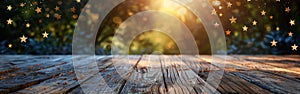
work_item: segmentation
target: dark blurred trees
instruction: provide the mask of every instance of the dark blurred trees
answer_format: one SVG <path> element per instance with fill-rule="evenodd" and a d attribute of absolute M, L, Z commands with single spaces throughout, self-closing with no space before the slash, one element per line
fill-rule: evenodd
<path fill-rule="evenodd" d="M 293 52 L 291 46 L 295 44 L 300 46 L 299 39 L 299 29 L 300 31 L 299 24 L 300 20 L 299 10 L 299 6 L 300 2 L 297 0 L 282 0 L 278 2 L 274 0 L 251 0 L 250 2 L 244 1 L 232 0 L 228 0 L 233 4 L 231 8 L 225 8 L 217 11 L 225 11 L 226 13 L 223 12 L 224 16 L 220 17 L 222 21 L 225 30 L 230 29 L 232 34 L 229 36 L 227 36 L 228 53 L 233 54 L 299 54 L 299 50 Z M 236 24 L 230 24 L 229 18 L 233 16 L 238 19 Z M 278 42 L 276 47 L 272 47 L 270 41 L 275 40 Z M 296 25 L 292 27 L 289 23 L 290 20 L 296 20 Z M 249 27 L 247 32 L 242 31 L 242 27 L 245 25 Z M 262 17 L 261 13 L 264 9 L 266 11 L 266 15 Z M 288 6 L 291 10 L 288 14 L 285 10 Z M 258 22 L 256 26 L 252 25 L 252 23 L 254 20 Z M 292 37 L 289 37 L 288 34 L 290 32 L 294 33 Z M 223 2 L 224 6 L 222 7 L 226 7 L 226 2 Z M 218 7 L 215 8 L 218 9 Z"/>
<path fill-rule="evenodd" d="M 0 21 L 1 21 L 0 26 L 1 30 L 0 35 L 1 35 L 0 40 L 1 45 L 0 50 L 2 54 L 71 54 L 71 46 L 72 36 L 75 24 L 78 16 L 80 12 L 81 8 L 83 8 L 87 0 L 81 0 L 81 4 L 73 0 L 64 0 L 62 1 L 56 0 L 5 0 L 0 2 L 0 11 L 1 9 L 0 16 L 1 14 Z M 25 35 L 28 39 L 26 43 L 21 43 L 19 37 L 23 36 L 21 35 Z M 9 26 L 6 22 L 9 18 L 13 20 L 13 24 Z M 49 38 L 43 38 L 42 33 L 45 32 L 49 33 Z M 37 7 L 41 8 L 42 12 L 38 13 L 35 11 Z M 12 6 L 12 10 L 8 11 L 6 7 L 10 5 Z M 76 7 L 76 11 L 72 12 L 70 11 L 72 7 Z M 8 48 L 8 44 L 12 44 L 12 48 Z M 29 22 L 30 26 L 28 29 L 26 26 Z M 55 9 L 56 6 L 59 7 L 59 11 Z M 25 4 L 22 8 L 21 3 Z M 61 18 L 57 18 L 60 14 Z"/>

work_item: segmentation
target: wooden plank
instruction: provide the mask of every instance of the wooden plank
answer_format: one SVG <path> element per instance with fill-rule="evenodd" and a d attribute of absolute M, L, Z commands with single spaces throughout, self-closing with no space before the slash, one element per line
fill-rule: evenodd
<path fill-rule="evenodd" d="M 182 88 L 178 86 L 178 82 L 177 84 L 176 79 L 174 76 L 175 74 L 171 72 L 170 71 L 171 64 L 167 63 L 166 63 L 165 59 L 166 61 L 166 56 L 162 56 L 160 57 L 160 61 L 161 71 L 163 76 L 162 80 L 163 78 L 164 87 L 161 88 L 161 92 L 164 93 L 173 92 L 171 93 L 177 92 L 175 93 L 180 93 L 184 94 L 182 93 L 184 92 Z"/>
<path fill-rule="evenodd" d="M 176 69 L 177 73 L 177 78 L 182 82 L 181 85 L 186 87 L 189 92 L 192 93 L 194 92 L 199 93 L 220 93 L 217 91 L 213 92 L 212 86 L 211 86 L 208 84 L 195 73 L 185 62 L 181 61 L 182 58 L 180 58 L 177 56 L 169 56 L 174 64 L 173 68 Z M 209 87 L 204 87 L 204 85 L 206 85 Z M 216 78 L 214 79 L 218 79 L 220 78 Z"/>
<path fill-rule="evenodd" d="M 113 72 L 116 74 L 116 73 L 119 75 L 113 75 L 115 74 L 109 75 L 112 77 L 109 77 L 114 79 L 108 79 L 104 76 L 105 81 L 106 79 L 106 84 L 110 85 L 104 89 L 99 92 L 102 93 L 121 93 L 124 88 L 124 87 L 127 82 L 127 81 L 131 75 L 132 75 L 135 70 L 137 65 L 140 61 L 142 57 L 143 56 L 129 56 L 129 58 L 125 58 L 125 63 L 124 60 L 119 60 L 121 61 L 120 62 L 114 63 L 114 67 Z"/>
<path fill-rule="evenodd" d="M 300 74 L 299 72 L 286 69 L 273 66 L 257 62 L 244 60 L 243 58 L 239 58 L 238 56 L 227 56 L 227 62 L 228 62 L 230 63 L 225 66 L 233 66 L 228 69 L 241 70 L 245 70 L 243 71 L 252 70 L 271 71 L 276 71 L 281 72 L 285 73 L 284 72 L 292 74 L 297 75 L 299 76 Z M 226 59 L 222 56 L 219 56 L 219 59 Z M 275 72 L 274 74 L 276 74 Z M 288 75 L 287 73 L 286 75 Z"/>
<path fill-rule="evenodd" d="M 130 56 L 127 58 L 128 56 L 117 56 L 110 60 L 105 62 L 109 62 L 113 64 L 106 64 L 109 65 L 109 66 L 105 68 L 101 68 L 99 69 L 100 71 L 99 75 L 91 74 L 93 75 L 95 75 L 83 83 L 79 84 L 81 85 L 77 87 L 76 88 L 69 92 L 70 93 L 77 91 L 88 93 L 109 93 L 109 94 L 113 93 L 117 93 L 122 89 L 123 85 L 124 83 L 125 85 L 128 75 L 134 70 L 132 70 L 134 65 L 137 63 L 140 56 Z M 86 89 L 81 89 L 81 88 L 85 88 Z"/>
<path fill-rule="evenodd" d="M 300 73 L 300 63 L 297 62 L 300 62 L 300 61 L 296 60 L 295 61 L 293 60 L 282 57 L 269 57 L 265 56 L 267 57 L 263 56 L 234 56 L 237 58 L 243 59 L 248 61 L 252 61 L 260 63 L 267 65 L 274 66 L 274 67 L 283 68 L 289 70 L 295 71 Z"/>
<path fill-rule="evenodd" d="M 0 66 L 0 75 L 3 74 L 8 73 L 14 71 L 15 71 L 15 64 L 11 62 L 23 62 L 28 61 L 29 58 L 33 58 L 32 57 L 26 56 L 17 56 L 7 55 L 3 55 L 1 56 L 0 57 L 1 57 Z M 0 80 L 5 78 L 1 77 L 0 76 Z"/>
<path fill-rule="evenodd" d="M 234 72 L 233 74 L 242 78 L 248 81 L 261 87 L 262 88 L 267 90 L 273 93 L 289 93 L 294 94 L 299 93 L 299 87 L 300 87 L 298 82 L 293 81 L 279 76 L 275 76 L 271 74 L 266 73 L 258 71 L 250 71 L 246 73 Z"/>
<path fill-rule="evenodd" d="M 3 62 L 2 60 L 1 64 L 0 69 L 0 74 L 3 78 L 3 74 L 6 74 L 12 72 L 23 72 L 25 73 L 31 71 L 39 70 L 43 68 L 53 66 L 58 63 L 60 63 L 59 61 L 63 62 L 62 59 L 65 58 L 66 58 L 66 56 L 62 57 L 58 57 L 50 56 L 52 57 L 44 56 L 34 56 L 30 57 L 26 56 L 22 57 L 18 57 L 12 56 L 13 57 L 8 57 L 6 58 L 13 59 L 15 58 L 15 60 L 10 60 Z M 50 62 L 52 63 L 49 63 Z"/>
<path fill-rule="evenodd" d="M 48 68 L 53 67 L 64 64 L 68 63 L 65 61 L 70 61 L 71 57 L 71 56 L 58 57 L 45 59 L 43 59 L 48 57 L 46 56 L 42 56 L 44 57 L 38 56 L 32 56 L 35 58 L 31 58 L 30 62 L 28 61 L 20 61 L 23 63 L 15 62 L 10 62 L 15 64 L 14 65 L 1 70 L 0 73 L 1 77 L 0 79 L 8 79 L 13 76 L 16 75 L 25 75 L 31 72 L 37 71 L 39 70 Z"/>
<path fill-rule="evenodd" d="M 212 69 L 216 69 L 218 68 L 210 63 L 210 62 L 203 60 L 203 58 L 205 59 L 209 59 L 212 57 L 205 55 L 197 56 L 185 55 L 183 59 L 184 63 L 188 64 L 188 65 L 194 73 L 198 74 L 197 75 L 203 79 L 203 81 L 206 81 L 209 73 L 211 70 Z M 223 88 L 219 86 L 217 89 L 220 93 L 224 93 L 225 89 L 226 91 L 230 91 L 230 88 L 229 90 L 226 86 L 224 90 Z M 194 67 L 190 65 L 193 65 L 193 62 L 195 66 L 196 65 L 199 67 Z M 217 79 L 219 78 L 215 78 L 213 79 Z M 222 84 L 222 83 L 223 82 L 219 83 Z"/>
<path fill-rule="evenodd" d="M 58 76 L 44 81 L 39 84 L 28 87 L 24 89 L 20 90 L 14 93 L 16 93 L 49 93 L 63 93 L 67 92 L 72 89 L 79 86 L 79 83 L 77 82 L 77 78 L 75 74 L 73 69 L 72 69 L 67 72 L 63 72 Z M 87 58 L 80 61 L 83 62 L 83 65 L 88 65 L 89 62 L 93 62 L 88 60 L 90 59 Z M 102 59 L 104 60 L 109 58 L 101 57 L 98 59 Z M 102 67 L 107 67 L 105 66 L 99 66 Z M 62 65 L 61 68 L 64 68 Z"/>
<path fill-rule="evenodd" d="M 112 83 L 118 83 L 118 79 L 120 79 L 120 77 L 115 75 L 117 72 L 115 68 L 114 63 L 122 62 L 123 61 L 128 59 L 126 58 L 125 60 L 125 58 L 121 56 L 117 58 L 113 59 L 112 60 L 112 56 L 108 58 L 105 56 L 106 59 L 104 60 L 96 60 L 99 62 L 97 62 L 99 67 L 98 67 L 97 71 L 99 71 L 99 74 L 98 72 L 86 75 L 85 79 L 81 80 L 82 81 L 81 83 L 76 85 L 74 89 L 68 91 L 67 93 L 74 94 L 78 94 L 78 92 L 84 93 L 104 93 L 109 91 L 110 92 L 114 92 L 114 90 L 107 87 L 110 85 L 112 85 Z M 80 71 L 84 72 L 87 71 L 83 66 L 83 70 Z M 115 84 L 117 85 L 119 84 Z M 85 89 L 82 89 L 83 88 Z"/>
<path fill-rule="evenodd" d="M 39 70 L 37 71 L 31 72 L 25 75 L 16 75 L 12 77 L 4 79 L 0 81 L 1 86 L 0 87 L 1 89 L 5 89 L 10 92 L 13 92 L 20 89 L 25 88 L 32 85 L 37 84 L 45 80 L 52 78 L 54 76 L 56 76 L 62 72 L 67 71 L 68 71 L 73 67 L 69 67 L 71 66 L 69 65 L 73 63 L 67 63 L 60 66 L 65 66 L 61 69 L 59 69 L 58 66 L 56 66 L 46 69 Z M 2 92 L 1 90 L 0 92 Z"/>
<path fill-rule="evenodd" d="M 85 56 L 77 57 L 77 60 L 81 60 L 82 63 L 78 67 L 80 71 L 89 74 L 84 76 L 81 83 L 79 84 L 75 76 L 80 76 L 75 74 L 73 68 L 72 60 L 71 56 L 26 56 L 11 56 L 1 56 L 0 60 L 0 74 L 2 79 L 0 79 L 0 93 L 68 93 L 72 94 L 85 93 L 173 93 L 211 93 L 211 87 L 207 88 L 203 87 L 209 73 L 213 70 L 220 70 L 217 66 L 210 63 L 212 61 L 210 55 L 198 56 L 184 55 L 182 59 L 181 56 L 171 56 L 161 55 L 145 56 L 139 61 L 139 56 L 117 56 L 114 61 L 110 59 L 102 61 L 103 56 L 98 57 L 97 63 L 99 68 L 87 71 L 86 68 L 97 67 L 88 63 L 89 56 Z M 267 55 L 259 56 L 236 55 L 232 56 L 228 56 L 225 68 L 226 72 L 224 74 L 216 93 L 257 93 L 261 94 L 278 93 L 298 93 L 300 90 L 299 71 L 293 67 L 298 68 L 299 56 L 289 56 L 283 57 L 279 56 Z M 140 69 L 146 65 L 148 72 L 141 76 Z M 213 59 L 217 62 L 225 60 L 224 56 L 216 56 L 218 57 Z M 18 66 L 19 70 L 10 71 L 14 66 Z M 97 76 L 94 71 L 100 71 Z M 86 88 L 84 93 L 81 88 Z M 220 78 L 212 78 L 216 80 Z M 154 60 L 147 60 L 150 58 Z M 31 66 L 35 66 L 34 67 L 30 69 Z M 1 75 L 1 70 L 3 71 Z"/>
<path fill-rule="evenodd" d="M 228 61 L 232 62 L 231 63 L 230 65 L 236 65 L 243 66 L 245 70 L 258 70 L 264 72 L 270 73 L 278 76 L 285 77 L 285 78 L 299 82 L 300 82 L 300 74 L 299 72 L 286 69 L 273 66 L 264 64 L 262 63 L 252 61 L 248 61 L 241 58 L 238 58 L 238 56 L 227 56 Z"/>
<path fill-rule="evenodd" d="M 300 55 L 250 55 L 252 56 L 248 55 L 237 55 L 240 56 L 244 56 L 253 57 L 253 59 L 262 59 L 263 60 L 267 58 L 274 60 L 280 60 L 293 61 L 300 62 Z M 238 56 L 236 55 L 230 55 L 233 56 Z"/>
<path fill-rule="evenodd" d="M 271 93 L 259 87 L 240 78 L 236 76 L 234 76 L 230 73 L 225 72 L 223 75 L 223 79 L 222 77 L 221 82 L 219 85 L 218 90 L 219 91 L 222 93 L 244 93 L 251 92 L 255 93 L 266 94 Z M 200 59 L 196 59 L 199 61 L 184 61 L 187 62 L 191 62 L 198 63 L 207 62 L 207 61 L 211 62 L 211 56 L 200 56 Z M 199 75 L 200 74 L 204 75 L 202 76 L 208 76 L 209 71 L 200 71 Z M 225 67 L 236 68 L 243 69 L 238 66 L 234 66 L 230 65 Z M 206 65 L 204 66 L 202 65 L 202 67 L 208 67 L 210 67 Z M 190 58 L 196 58 L 198 57 L 194 57 L 190 56 Z M 216 60 L 217 62 L 219 61 L 217 60 Z M 214 58 L 217 59 L 219 58 Z M 208 77 L 204 77 L 206 78 Z"/>
<path fill-rule="evenodd" d="M 160 70 L 161 70 L 160 65 L 159 57 L 157 56 L 143 56 L 143 57 L 137 67 L 138 70 L 133 72 L 131 76 L 128 80 L 124 87 L 124 88 L 121 93 L 123 94 L 134 93 L 160 93 L 159 90 L 160 87 L 162 87 L 163 80 L 160 78 L 162 78 L 162 74 Z M 142 68 L 147 68 L 147 71 L 144 73 L 142 73 Z"/>
<path fill-rule="evenodd" d="M 173 72 L 177 74 L 178 77 L 175 78 L 179 78 L 180 83 L 179 85 L 183 87 L 187 87 L 186 88 L 188 92 L 186 93 L 197 93 L 194 88 L 196 83 L 198 82 L 197 76 L 194 75 L 194 71 L 193 73 L 190 68 L 180 60 L 182 59 L 175 56 L 170 56 L 167 58 L 169 58 L 172 65 Z"/>
<path fill-rule="evenodd" d="M 235 65 L 240 68 L 243 69 L 238 71 L 231 70 L 231 73 L 242 78 L 247 81 L 256 85 L 273 93 L 295 93 L 297 92 L 299 88 L 298 89 L 299 82 L 283 77 L 282 76 L 274 75 L 274 73 L 267 73 L 263 71 L 259 71 L 261 70 L 268 69 L 278 69 L 285 70 L 280 68 L 279 68 L 268 65 L 263 64 L 255 62 L 250 62 L 245 60 L 239 59 L 241 58 L 237 59 L 231 58 L 230 56 L 226 58 L 230 60 L 229 64 Z M 241 65 L 246 64 L 247 64 L 248 67 L 244 66 Z M 253 66 L 257 66 L 258 67 L 253 67 Z M 288 87 L 290 88 L 285 88 Z"/>
<path fill-rule="evenodd" d="M 223 78 L 221 82 L 224 82 L 224 84 L 221 83 L 220 85 L 223 87 L 227 87 L 232 88 L 235 92 L 236 93 L 243 94 L 251 92 L 251 93 L 258 94 L 270 94 L 272 93 L 256 85 L 246 81 L 246 80 L 240 78 L 240 77 L 233 75 L 230 71 L 229 73 L 225 73 L 223 76 Z M 229 92 L 228 90 L 224 90 L 226 91 L 221 93 L 235 93 L 233 92 Z"/>

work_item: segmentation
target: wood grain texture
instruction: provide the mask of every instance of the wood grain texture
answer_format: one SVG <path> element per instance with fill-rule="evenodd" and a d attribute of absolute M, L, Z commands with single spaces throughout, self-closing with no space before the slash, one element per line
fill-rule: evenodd
<path fill-rule="evenodd" d="M 172 94 L 197 94 L 201 93 L 228 94 L 234 93 L 239 94 L 266 94 L 279 93 L 296 94 L 300 92 L 300 56 L 296 55 L 291 56 L 289 55 L 284 56 L 264 55 L 253 56 L 247 55 L 231 55 L 225 56 L 219 55 L 214 57 L 207 55 L 193 56 L 195 55 L 145 55 L 141 56 L 137 55 L 129 56 L 97 56 L 91 57 L 87 56 L 55 55 L 51 56 L 9 55 L 0 56 L 0 93 L 27 94 L 33 94 L 37 93 L 42 94 L 48 93 L 63 94 L 67 93 L 72 94 L 94 93 L 107 94 L 117 93 L 124 94 L 134 94 L 138 93 L 147 94 L 151 93 L 158 94 L 163 94 L 167 93 Z M 215 92 L 211 84 L 206 82 L 210 72 L 223 69 L 226 70 L 225 71 Z M 226 61 L 224 68 L 223 68 L 216 65 L 211 61 L 218 62 Z M 77 72 L 87 73 L 85 75 L 78 75 L 74 69 L 76 66 Z M 79 64 L 74 66 L 72 60 L 78 60 Z M 95 66 L 97 70 L 86 70 Z M 208 83 L 208 87 L 203 86 Z M 77 78 L 82 76 L 82 79 Z"/>

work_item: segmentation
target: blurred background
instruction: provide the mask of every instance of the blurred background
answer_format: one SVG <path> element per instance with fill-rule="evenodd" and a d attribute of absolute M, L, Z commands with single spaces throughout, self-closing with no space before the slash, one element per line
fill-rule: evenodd
<path fill-rule="evenodd" d="M 206 16 L 218 15 L 222 23 L 226 37 L 228 54 L 260 54 L 289 55 L 300 54 L 300 47 L 298 51 L 296 46 L 300 45 L 300 5 L 300 0 L 209 0 L 216 10 L 211 10 L 212 14 Z M 87 6 L 87 14 L 99 16 L 93 13 L 91 6 L 87 5 L 88 0 L 2 0 L 0 4 L 0 46 L 0 54 L 31 54 L 35 55 L 72 54 L 72 38 L 74 30 L 76 26 L 76 22 L 83 8 Z M 127 0 L 114 8 L 106 17 L 104 21 L 99 28 L 96 43 L 96 49 L 95 53 L 99 55 L 110 55 L 112 39 L 118 26 L 125 20 L 135 14 L 147 10 L 156 10 L 169 13 L 181 20 L 189 28 L 195 39 L 199 49 L 199 54 L 210 54 L 211 51 L 208 36 L 202 24 L 201 19 L 199 19 L 189 10 L 175 3 L 165 0 Z M 154 51 L 158 51 L 164 54 L 180 54 L 175 42 L 166 34 L 154 30 L 141 34 L 135 38 L 131 45 L 130 50 L 130 54 L 140 54 L 146 50 L 148 54 Z"/>

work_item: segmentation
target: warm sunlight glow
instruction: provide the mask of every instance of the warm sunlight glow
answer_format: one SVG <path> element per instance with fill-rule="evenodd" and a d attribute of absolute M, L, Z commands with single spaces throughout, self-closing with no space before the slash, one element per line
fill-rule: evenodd
<path fill-rule="evenodd" d="M 187 14 L 187 9 L 184 7 L 183 7 L 175 2 L 170 0 L 163 0 L 161 5 L 163 6 L 160 7 L 160 11 L 172 14 L 172 15 L 176 15 L 177 16 L 184 22 L 185 22 L 185 17 Z"/>

